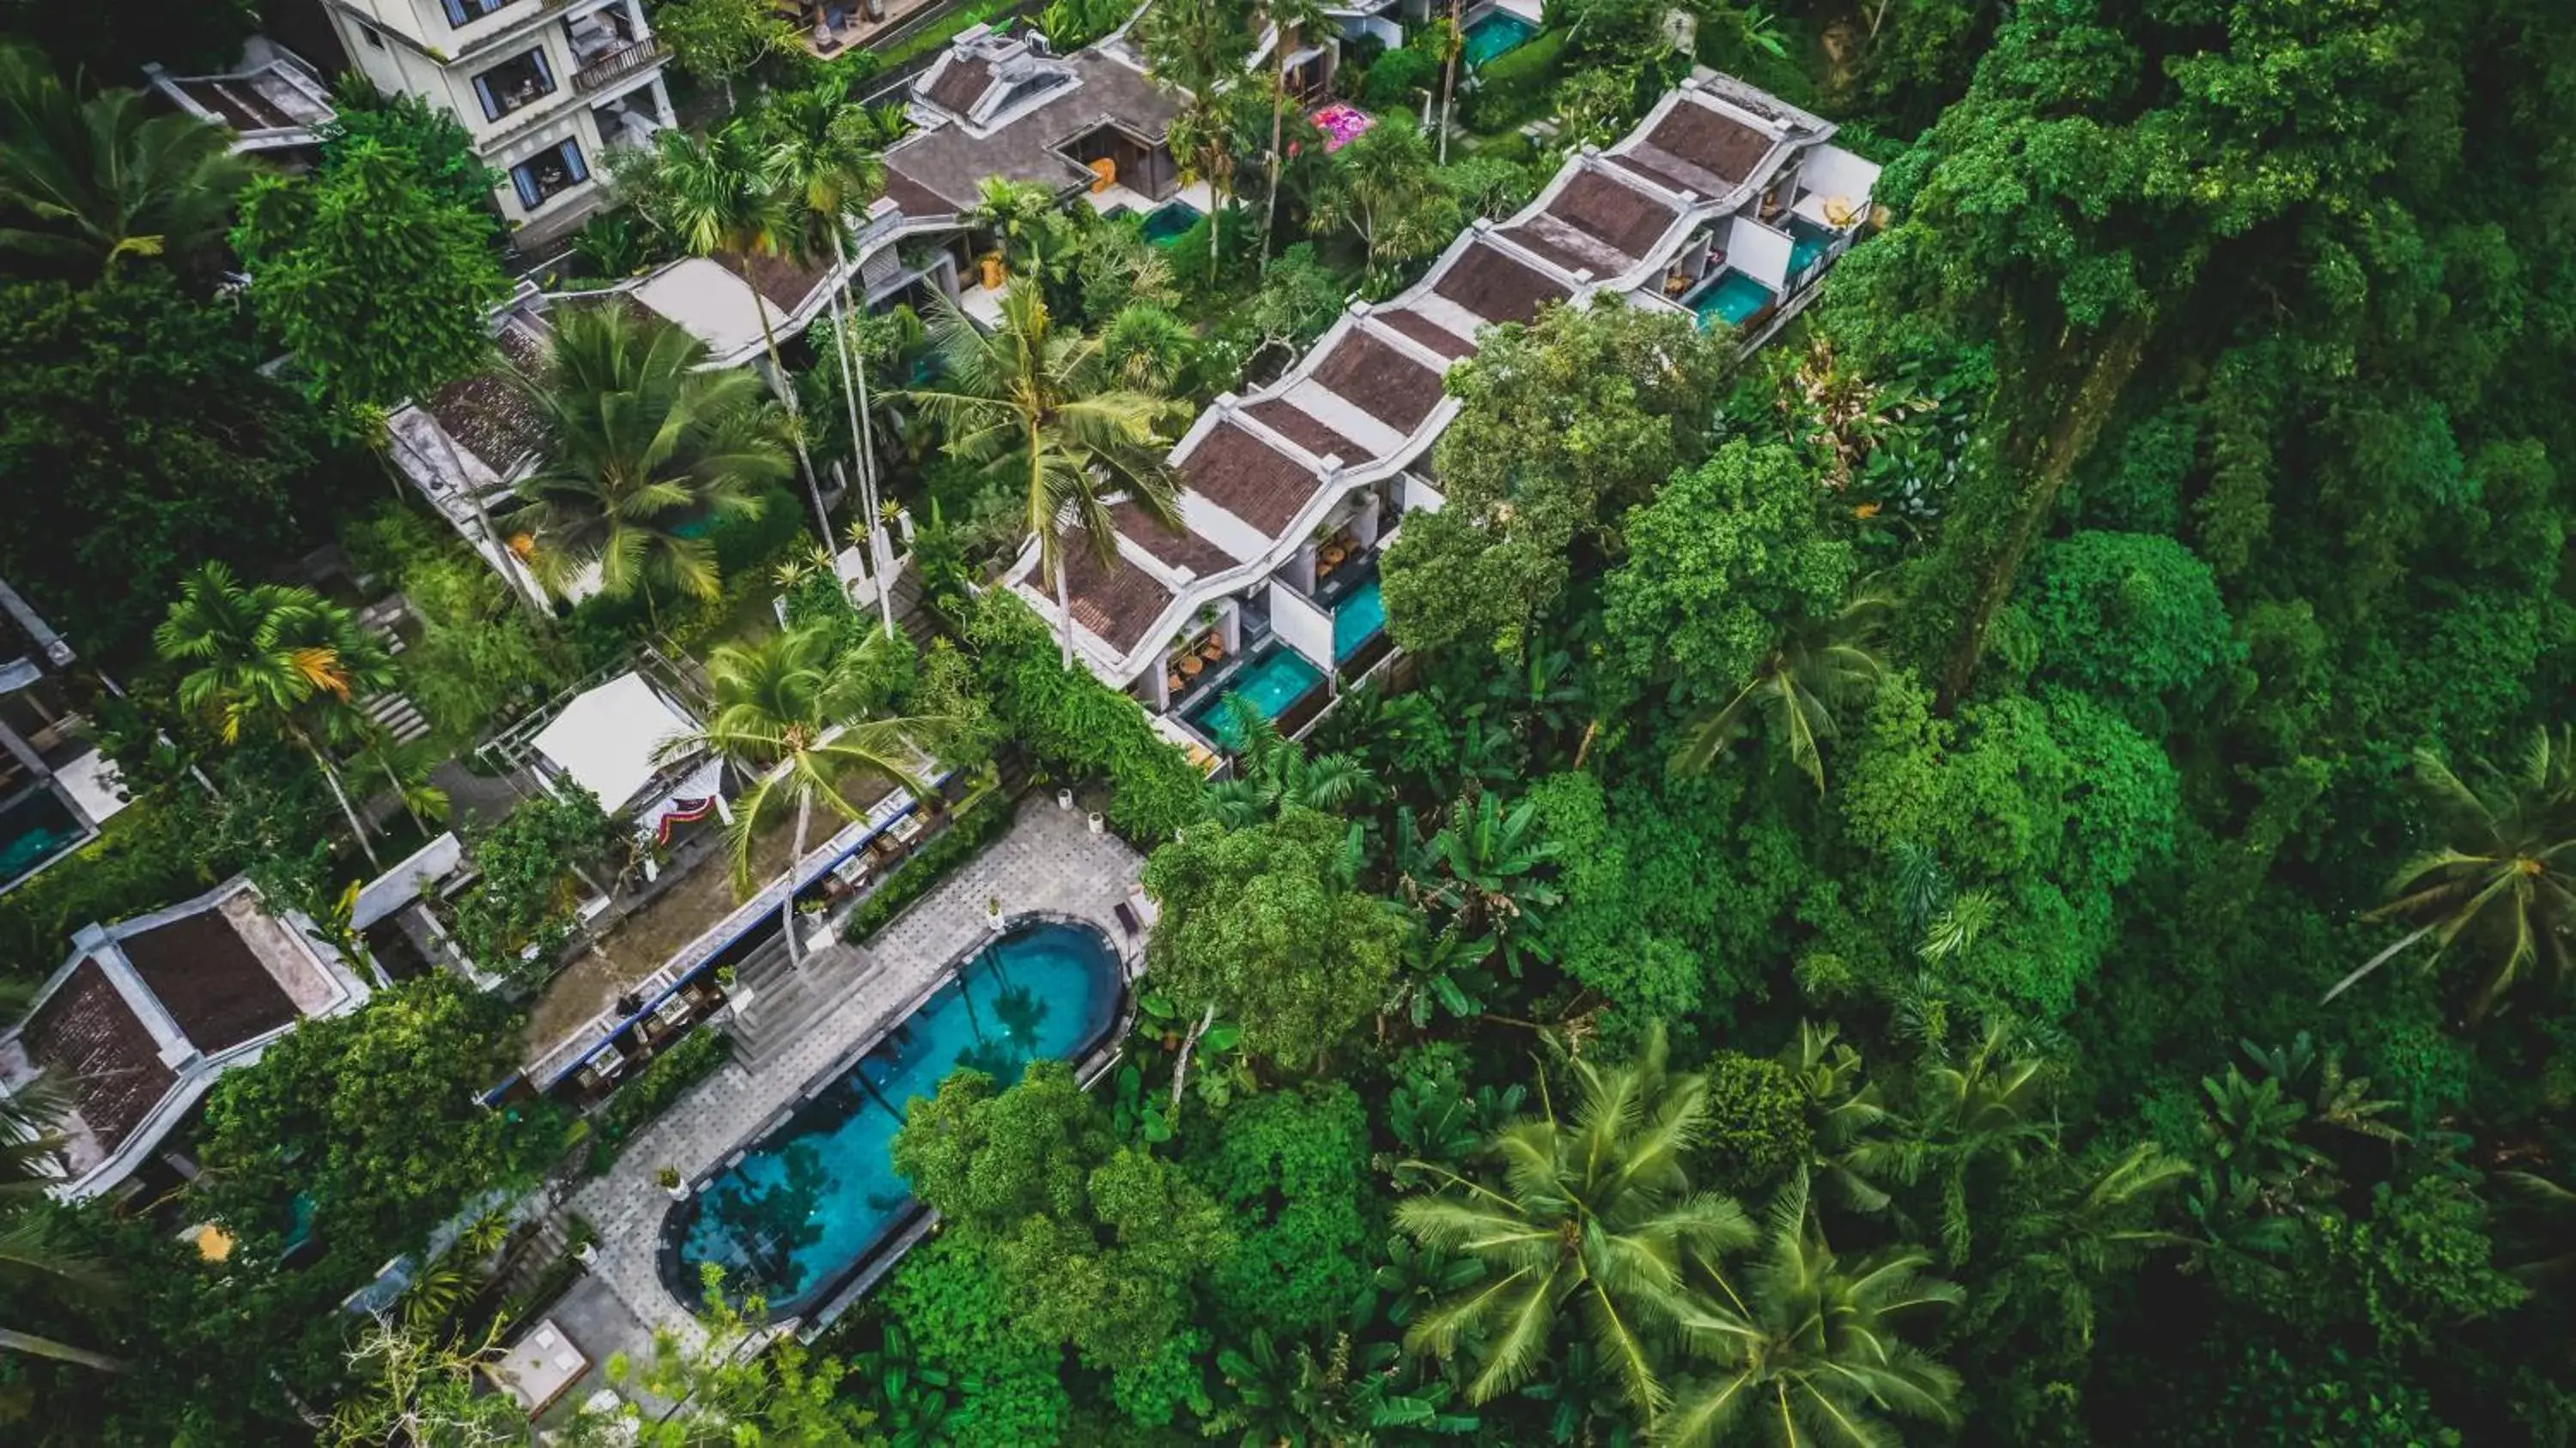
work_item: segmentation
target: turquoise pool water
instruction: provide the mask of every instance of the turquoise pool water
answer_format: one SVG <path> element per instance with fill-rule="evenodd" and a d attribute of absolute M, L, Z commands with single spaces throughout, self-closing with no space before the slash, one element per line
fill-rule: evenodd
<path fill-rule="evenodd" d="M 1276 647 L 1254 660 L 1220 693 L 1194 706 L 1185 717 L 1204 735 L 1230 750 L 1242 744 L 1224 700 L 1238 694 L 1250 701 L 1264 718 L 1276 720 L 1322 681 L 1322 671 L 1289 648 Z"/>
<path fill-rule="evenodd" d="M 1468 25 L 1463 34 L 1462 59 L 1472 69 L 1523 44 L 1536 33 L 1537 27 L 1517 16 L 1500 10 L 1493 10 Z"/>
<path fill-rule="evenodd" d="M 1823 255 L 1830 244 L 1827 235 L 1812 231 L 1802 226 L 1792 226 L 1793 247 L 1788 264 L 1788 275 L 1793 279 Z"/>
<path fill-rule="evenodd" d="M 1170 246 L 1199 221 L 1202 213 L 1187 203 L 1176 200 L 1165 204 L 1146 216 L 1142 226 L 1142 237 L 1151 245 Z"/>
<path fill-rule="evenodd" d="M 39 785 L 0 811 L 0 884 L 8 883 L 44 864 L 81 841 L 84 830 L 51 789 Z"/>
<path fill-rule="evenodd" d="M 855 1067 L 823 1089 L 689 1200 L 674 1204 L 665 1230 L 662 1269 L 668 1287 L 686 1303 L 699 1300 L 699 1265 L 712 1261 L 724 1269 L 728 1291 L 761 1292 L 774 1315 L 791 1315 L 813 1306 L 877 1253 L 916 1209 L 907 1184 L 891 1165 L 890 1144 L 910 1098 L 931 1096 L 951 1070 L 972 1066 L 1008 1083 L 1033 1059 L 1072 1059 L 1100 1044 L 1114 1027 L 1120 989 L 1117 956 L 1104 934 L 1086 925 L 1027 920 L 982 949 Z"/>
<path fill-rule="evenodd" d="M 1712 317 L 1729 326 L 1739 325 L 1756 312 L 1776 299 L 1772 291 L 1743 273 L 1728 269 L 1696 299 L 1694 307 L 1703 327 L 1710 327 Z"/>
<path fill-rule="evenodd" d="M 1385 612 L 1379 577 L 1373 576 L 1342 599 L 1334 611 L 1334 658 L 1337 664 L 1348 659 L 1384 628 Z"/>

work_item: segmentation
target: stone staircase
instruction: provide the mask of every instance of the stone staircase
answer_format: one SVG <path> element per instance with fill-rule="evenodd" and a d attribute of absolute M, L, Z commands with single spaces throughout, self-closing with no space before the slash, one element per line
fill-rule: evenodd
<path fill-rule="evenodd" d="M 360 711 L 374 726 L 397 745 L 407 745 L 428 735 L 432 730 L 414 703 L 397 691 L 386 691 L 357 701 Z M 404 600 L 397 594 L 361 610 L 356 618 L 361 628 L 381 638 L 391 654 L 398 656 L 408 647 L 397 626 L 408 611 Z"/>
<path fill-rule="evenodd" d="M 738 1060 L 758 1060 L 768 1051 L 799 1038 L 813 1021 L 841 1005 L 875 971 L 878 964 L 867 949 L 835 941 L 803 954 L 799 968 L 790 970 L 783 945 L 775 940 L 758 952 L 740 971 L 740 979 L 751 986 L 754 996 L 749 1016 L 732 1016 L 725 1027 L 735 1040 Z"/>

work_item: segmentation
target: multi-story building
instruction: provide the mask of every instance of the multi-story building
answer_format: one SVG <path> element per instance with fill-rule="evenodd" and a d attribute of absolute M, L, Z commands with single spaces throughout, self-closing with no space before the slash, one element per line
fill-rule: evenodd
<path fill-rule="evenodd" d="M 640 0 L 322 0 L 343 48 L 357 70 L 383 91 L 412 94 L 451 111 L 465 126 L 479 155 L 504 177 L 495 202 L 525 245 L 559 236 L 600 204 L 605 158 L 612 149 L 647 144 L 653 131 L 675 123 L 662 72 L 667 53 L 651 31 Z"/>
<path fill-rule="evenodd" d="M 90 740 L 76 697 L 73 649 L 13 588 L 0 580 L 0 894 L 5 892 L 97 836 L 99 825 L 124 806 L 110 766 Z"/>
<path fill-rule="evenodd" d="M 1607 149 L 1584 148 L 1521 212 L 1500 222 L 1481 221 L 1454 241 L 1419 282 L 1379 304 L 1355 302 L 1295 367 L 1249 396 L 1219 396 L 1171 452 L 1184 530 L 1166 533 L 1129 501 L 1113 507 L 1115 555 L 1105 564 L 1087 548 L 1067 548 L 1065 588 L 1077 658 L 1142 704 L 1162 732 L 1208 757 L 1234 746 L 1225 697 L 1239 693 L 1292 734 L 1311 722 L 1343 683 L 1364 674 L 1388 655 L 1376 562 L 1408 512 L 1443 505 L 1430 451 L 1459 405 L 1444 389 L 1445 372 L 1474 355 L 1487 327 L 1529 322 L 1542 306 L 1603 296 L 1692 319 L 1751 351 L 1811 300 L 1818 282 L 1869 222 L 1878 167 L 1832 143 L 1834 125 L 1729 77 L 1709 73 L 1666 95 L 1632 133 Z M 1033 541 L 1007 580 L 1050 625 L 1062 622 L 1053 581 L 1039 575 Z"/>

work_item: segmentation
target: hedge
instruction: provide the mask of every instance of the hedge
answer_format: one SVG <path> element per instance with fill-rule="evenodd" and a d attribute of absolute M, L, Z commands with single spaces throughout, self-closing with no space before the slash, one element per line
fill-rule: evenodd
<path fill-rule="evenodd" d="M 1466 99 L 1464 120 L 1473 131 L 1490 134 L 1504 131 L 1548 112 L 1560 74 L 1568 32 L 1549 28 L 1539 32 L 1523 44 L 1488 61 L 1475 71 L 1475 86 Z"/>
<path fill-rule="evenodd" d="M 640 1075 L 615 1093 L 594 1118 L 593 1147 L 586 1169 L 593 1175 L 604 1174 L 617 1159 L 632 1136 L 654 1120 L 690 1088 L 708 1077 L 731 1057 L 733 1039 L 721 1031 L 701 1027 L 655 1057 Z"/>
<path fill-rule="evenodd" d="M 1011 800 L 998 793 L 986 793 L 959 811 L 951 824 L 893 872 L 844 922 L 841 938 L 852 944 L 864 944 L 905 908 L 923 896 L 1007 830 L 1012 820 Z"/>
<path fill-rule="evenodd" d="M 1083 667 L 1063 668 L 1056 635 L 1016 597 L 996 587 L 972 601 L 966 632 L 975 656 L 978 676 L 1010 736 L 1051 772 L 1069 779 L 1106 779 L 1112 792 L 1107 818 L 1130 841 L 1149 848 L 1203 813 L 1204 778 L 1178 747 L 1153 732 L 1137 702 L 1105 685 Z"/>

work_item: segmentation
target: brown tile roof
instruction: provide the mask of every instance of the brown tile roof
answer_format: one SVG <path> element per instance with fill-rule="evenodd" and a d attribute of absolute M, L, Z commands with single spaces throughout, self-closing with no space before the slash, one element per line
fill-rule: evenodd
<path fill-rule="evenodd" d="M 750 276 L 753 287 L 776 308 L 792 313 L 830 276 L 829 257 L 820 257 L 805 263 L 775 254 L 755 254 L 750 261 Z M 731 252 L 718 252 L 712 258 L 738 276 L 742 268 L 741 257 Z"/>
<path fill-rule="evenodd" d="M 452 383 L 433 394 L 425 409 L 458 444 L 469 450 L 497 475 L 506 478 L 542 439 L 542 424 L 534 406 L 503 367 L 496 367 Z M 503 331 L 497 340 L 506 367 L 535 377 L 543 368 L 543 349 L 536 340 L 514 326 Z"/>
<path fill-rule="evenodd" d="M 1112 506 L 1113 524 L 1117 531 L 1167 565 L 1188 570 L 1203 578 L 1235 566 L 1238 561 L 1208 540 L 1185 529 L 1176 533 L 1163 527 L 1133 501 L 1123 501 Z"/>
<path fill-rule="evenodd" d="M 67 1084 L 82 1121 L 106 1151 L 113 1152 L 175 1085 L 176 1075 L 160 1061 L 156 1042 L 96 962 L 84 959 L 29 1023 L 22 1037 L 34 1062 Z"/>
<path fill-rule="evenodd" d="M 1747 180 L 1771 147 L 1771 138 L 1757 130 L 1686 98 L 1677 103 L 1640 144 L 1609 159 L 1674 189 L 1694 191 L 1705 199 L 1715 199 Z"/>
<path fill-rule="evenodd" d="M 1376 317 L 1398 332 L 1453 360 L 1471 355 L 1475 350 L 1474 343 L 1454 333 L 1416 312 L 1399 308 L 1377 312 Z"/>
<path fill-rule="evenodd" d="M 1282 398 L 1271 398 L 1252 404 L 1245 409 L 1247 414 L 1320 460 L 1337 457 L 1346 464 L 1354 464 L 1371 455 L 1367 449 L 1316 417 Z"/>
<path fill-rule="evenodd" d="M 960 116 L 964 116 L 991 85 L 992 71 L 989 63 L 979 57 L 951 61 L 928 92 L 928 99 L 945 110 Z"/>
<path fill-rule="evenodd" d="M 885 151 L 887 172 L 941 202 L 937 210 L 971 210 L 986 177 L 1041 184 L 1061 193 L 1093 182 L 1093 174 L 1067 157 L 1060 148 L 1110 120 L 1155 143 L 1161 142 L 1178 107 L 1174 96 L 1134 68 L 1091 49 L 1061 58 L 1079 83 L 1059 87 L 1052 96 L 983 136 L 970 135 L 962 125 L 946 124 L 913 133 Z"/>
<path fill-rule="evenodd" d="M 294 1022 L 300 1012 L 235 928 L 219 911 L 192 914 L 123 939 L 119 944 L 134 969 L 194 1046 L 210 1055 Z"/>
<path fill-rule="evenodd" d="M 1189 486 L 1236 517 L 1268 535 L 1276 536 L 1322 486 L 1315 474 L 1240 427 L 1222 421 L 1205 434 L 1180 468 Z"/>
<path fill-rule="evenodd" d="M 238 131 L 280 128 L 297 124 L 298 120 L 264 96 L 247 80 L 227 77 L 210 77 L 178 81 L 177 86 L 193 100 L 222 116 L 227 124 Z"/>
<path fill-rule="evenodd" d="M 1173 598 L 1172 590 L 1121 555 L 1104 565 L 1083 538 L 1066 539 L 1062 556 L 1071 610 L 1077 623 L 1122 653 L 1133 649 Z M 1051 580 L 1033 575 L 1032 585 L 1051 592 Z"/>
<path fill-rule="evenodd" d="M 1569 290 L 1544 274 L 1482 241 L 1462 251 L 1436 284 L 1435 292 L 1489 323 L 1525 323 L 1533 318 L 1543 302 L 1567 298 Z"/>
<path fill-rule="evenodd" d="M 957 204 L 940 196 L 899 172 L 887 171 L 884 193 L 896 202 L 899 209 L 906 216 L 916 218 L 954 212 L 959 209 Z"/>
<path fill-rule="evenodd" d="M 1444 391 L 1440 375 L 1362 328 L 1351 328 L 1318 362 L 1311 373 L 1313 380 L 1397 431 L 1410 435 L 1437 403 Z"/>
<path fill-rule="evenodd" d="M 1599 241 L 1632 260 L 1645 257 L 1679 212 L 1610 177 L 1591 170 L 1580 171 L 1549 205 L 1544 213 Z"/>

